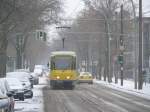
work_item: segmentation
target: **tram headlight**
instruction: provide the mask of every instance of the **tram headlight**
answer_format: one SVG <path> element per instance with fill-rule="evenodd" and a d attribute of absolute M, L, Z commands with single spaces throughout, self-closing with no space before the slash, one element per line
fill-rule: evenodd
<path fill-rule="evenodd" d="M 58 79 L 60 79 L 60 76 L 55 77 Z"/>
<path fill-rule="evenodd" d="M 68 79 L 70 79 L 70 76 L 65 77 Z"/>

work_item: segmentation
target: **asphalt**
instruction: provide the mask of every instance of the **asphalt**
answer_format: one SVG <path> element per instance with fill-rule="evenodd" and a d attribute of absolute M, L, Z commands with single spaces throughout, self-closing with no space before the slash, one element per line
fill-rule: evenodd
<path fill-rule="evenodd" d="M 79 86 L 78 84 L 74 90 L 69 90 L 61 89 L 53 90 L 48 86 L 43 89 L 44 103 L 44 111 L 47 112 L 150 112 L 150 100 L 146 99 L 133 95 L 123 92 L 115 90 L 111 88 L 106 87 L 98 84 L 88 85 L 90 84 L 80 84 Z"/>

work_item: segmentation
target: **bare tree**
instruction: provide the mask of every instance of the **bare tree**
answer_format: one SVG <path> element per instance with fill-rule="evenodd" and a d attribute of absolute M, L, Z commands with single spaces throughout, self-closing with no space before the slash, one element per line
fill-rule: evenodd
<path fill-rule="evenodd" d="M 116 81 L 119 76 L 119 65 L 117 57 L 118 57 L 120 50 L 119 52 L 120 24 L 120 5 L 121 5 L 120 1 L 114 0 L 84 0 L 86 8 L 81 12 L 77 19 L 72 24 L 70 32 L 63 32 L 65 33 L 66 41 L 70 39 L 69 43 L 66 42 L 66 43 L 68 47 L 67 48 L 71 50 L 74 49 L 70 46 L 76 46 L 76 50 L 80 58 L 79 64 L 80 62 L 81 64 L 84 59 L 85 61 L 85 65 L 90 66 L 92 61 L 98 62 L 97 67 L 97 76 L 100 80 L 103 75 L 105 81 L 107 78 L 110 83 L 112 80 L 113 74 L 116 78 Z M 126 47 L 125 52 L 125 57 L 124 64 L 125 68 L 124 71 L 126 75 L 125 77 L 129 77 L 128 74 L 132 74 L 130 72 L 133 67 L 133 65 L 130 53 L 131 52 L 133 51 L 132 41 L 132 36 L 127 34 L 132 34 L 132 24 L 131 5 L 128 1 L 124 1 L 124 7 L 125 7 L 123 11 L 124 15 L 124 33 L 125 37 L 124 42 Z"/>
<path fill-rule="evenodd" d="M 10 0 L 1 0 L 0 9 L 0 16 L 1 14 L 0 18 L 0 62 L 0 75 L 1 77 L 5 76 L 6 70 L 6 60 L 7 56 L 6 52 L 8 40 L 14 43 L 15 46 L 17 51 L 18 55 L 18 61 L 22 61 L 19 59 L 20 57 L 20 55 L 24 54 L 25 48 L 27 47 L 26 44 L 28 39 L 29 33 L 37 29 L 42 29 L 47 24 L 51 24 L 56 22 L 54 18 L 57 17 L 57 13 L 60 11 L 59 2 L 60 1 L 54 0 Z M 22 44 L 23 45 L 19 46 L 15 43 L 16 41 L 16 36 L 19 34 L 21 36 L 22 40 Z M 21 62 L 18 62 L 18 69 L 20 66 Z M 20 52 L 21 50 L 21 54 L 19 54 Z"/>

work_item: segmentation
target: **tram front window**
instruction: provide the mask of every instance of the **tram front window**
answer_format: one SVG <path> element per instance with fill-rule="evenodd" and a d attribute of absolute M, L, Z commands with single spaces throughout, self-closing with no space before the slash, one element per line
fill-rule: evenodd
<path fill-rule="evenodd" d="M 57 57 L 56 59 L 55 57 L 54 64 L 55 65 L 54 68 L 58 70 L 63 70 L 72 69 L 72 64 L 73 62 L 71 57 Z"/>

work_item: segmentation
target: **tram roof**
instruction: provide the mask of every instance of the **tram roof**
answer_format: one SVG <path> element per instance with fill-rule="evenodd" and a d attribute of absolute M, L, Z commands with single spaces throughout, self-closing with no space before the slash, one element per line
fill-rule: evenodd
<path fill-rule="evenodd" d="M 72 51 L 53 51 L 55 52 L 51 52 L 51 56 L 63 55 L 67 55 L 76 56 L 76 53 Z"/>

